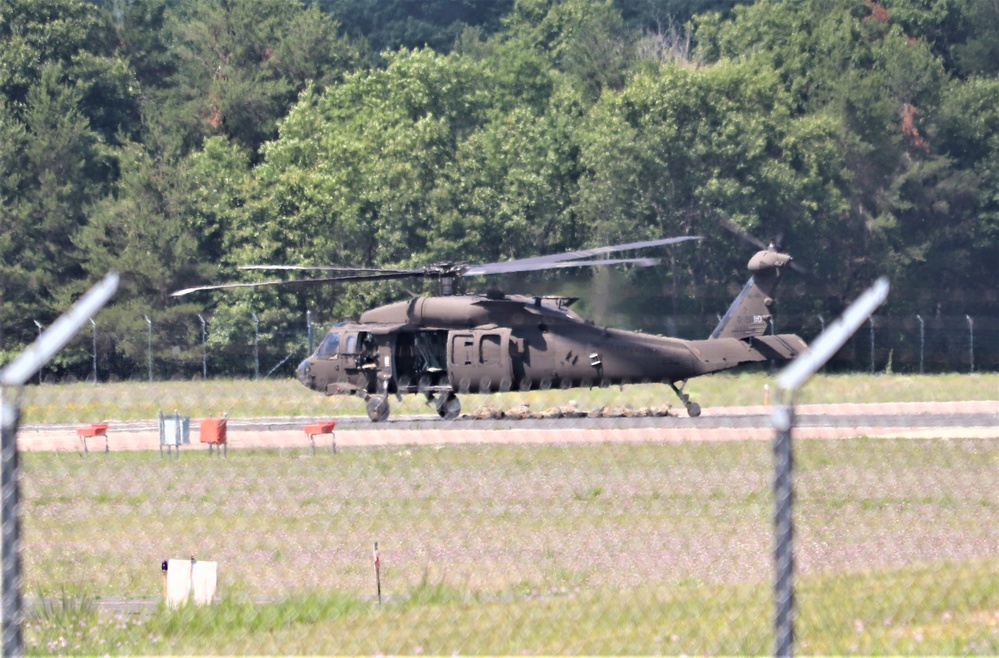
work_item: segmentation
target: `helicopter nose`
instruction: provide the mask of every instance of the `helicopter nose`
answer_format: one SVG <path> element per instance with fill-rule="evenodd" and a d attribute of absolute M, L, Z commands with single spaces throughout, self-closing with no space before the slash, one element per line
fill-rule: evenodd
<path fill-rule="evenodd" d="M 297 377 L 304 385 L 311 388 L 312 379 L 311 374 L 311 364 L 307 358 L 300 363 L 296 371 Z"/>

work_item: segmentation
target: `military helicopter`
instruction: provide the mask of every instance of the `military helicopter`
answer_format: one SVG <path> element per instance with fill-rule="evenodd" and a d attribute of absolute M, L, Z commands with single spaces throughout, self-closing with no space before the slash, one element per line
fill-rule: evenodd
<path fill-rule="evenodd" d="M 241 269 L 270 270 L 313 270 L 338 272 L 332 277 L 207 285 L 173 292 L 176 297 L 197 291 L 249 287 L 430 277 L 440 280 L 441 296 L 417 297 L 365 311 L 358 321 L 333 325 L 315 352 L 299 364 L 296 377 L 308 388 L 327 394 L 364 397 L 369 418 L 377 423 L 389 418 L 389 395 L 422 394 L 443 419 L 456 419 L 462 410 L 458 394 L 619 385 L 644 382 L 668 383 L 693 418 L 702 410 L 683 390 L 687 379 L 753 362 L 790 360 L 808 349 L 798 335 L 769 333 L 775 292 L 790 257 L 771 245 L 755 254 L 747 265 L 752 275 L 708 339 L 686 340 L 597 326 L 570 310 L 574 297 L 514 295 L 492 290 L 481 294 L 454 295 L 456 278 L 560 268 L 623 264 L 650 266 L 659 262 L 653 258 L 601 258 L 593 257 L 702 239 L 694 235 L 623 244 L 488 264 L 444 262 L 408 270 L 288 266 L 245 266 Z"/>

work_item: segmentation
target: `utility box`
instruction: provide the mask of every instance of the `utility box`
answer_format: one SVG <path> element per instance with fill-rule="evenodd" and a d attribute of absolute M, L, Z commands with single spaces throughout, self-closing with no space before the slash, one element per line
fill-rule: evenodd
<path fill-rule="evenodd" d="M 176 413 L 172 416 L 164 416 L 161 411 L 159 415 L 161 445 L 177 447 L 184 445 L 190 444 L 190 416 L 181 416 Z"/>
<path fill-rule="evenodd" d="M 217 447 L 219 456 L 222 456 L 224 448 L 227 457 L 227 417 L 221 418 L 209 418 L 201 420 L 199 441 L 204 444 L 207 444 L 209 449 L 209 456 L 212 456 L 213 448 Z"/>
<path fill-rule="evenodd" d="M 195 605 L 201 606 L 211 604 L 214 600 L 217 588 L 217 562 L 177 559 L 170 559 L 167 564 L 166 601 L 168 608 L 176 609 L 192 600 Z"/>
<path fill-rule="evenodd" d="M 209 418 L 201 420 L 200 427 L 200 442 L 210 444 L 225 444 L 227 441 L 227 418 Z"/>
<path fill-rule="evenodd" d="M 162 412 L 159 412 L 160 451 L 162 456 L 163 448 L 166 447 L 168 456 L 171 449 L 175 447 L 179 458 L 179 449 L 181 445 L 190 445 L 190 416 L 181 416 L 177 413 L 171 416 L 164 416 Z"/>

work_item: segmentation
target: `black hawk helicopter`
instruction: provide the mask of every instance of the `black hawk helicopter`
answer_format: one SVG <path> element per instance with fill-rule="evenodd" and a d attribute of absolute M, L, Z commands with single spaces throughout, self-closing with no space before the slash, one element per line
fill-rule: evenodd
<path fill-rule="evenodd" d="M 629 251 L 702 239 L 698 236 L 683 236 L 593 248 L 566 253 L 485 264 L 442 262 L 416 269 L 378 269 L 288 266 L 245 266 L 240 269 L 334 271 L 339 275 L 320 278 L 221 284 L 190 288 L 172 293 L 175 297 L 204 290 L 314 283 L 353 282 L 422 277 L 438 278 L 442 294 L 393 303 L 364 312 L 358 321 L 340 323 L 331 328 L 315 352 L 299 365 L 296 376 L 306 387 L 330 395 L 358 395 L 366 400 L 369 419 L 378 422 L 389 418 L 389 395 L 422 394 L 444 420 L 457 418 L 461 411 L 458 394 L 619 385 L 631 383 L 669 383 L 691 417 L 700 416 L 700 406 L 682 391 L 687 379 L 753 362 L 789 360 L 806 351 L 807 345 L 796 334 L 769 334 L 776 288 L 791 258 L 771 245 L 755 254 L 747 265 L 752 275 L 710 336 L 703 340 L 686 340 L 597 326 L 568 309 L 577 297 L 509 295 L 493 291 L 481 294 L 453 295 L 456 278 L 547 269 L 622 264 L 649 266 L 659 262 L 653 258 L 593 259 L 614 252 Z"/>

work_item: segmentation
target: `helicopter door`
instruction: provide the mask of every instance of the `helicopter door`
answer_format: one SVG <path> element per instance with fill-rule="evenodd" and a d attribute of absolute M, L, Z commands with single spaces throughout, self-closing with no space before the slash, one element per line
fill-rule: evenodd
<path fill-rule="evenodd" d="M 378 348 L 375 338 L 370 332 L 362 331 L 358 332 L 346 332 L 340 342 L 340 358 L 350 381 L 360 389 L 370 392 L 375 392 L 378 370 Z"/>
<path fill-rule="evenodd" d="M 462 332 L 452 332 L 449 344 L 449 378 L 453 388 L 462 392 L 483 393 L 509 387 L 510 380 L 509 345 L 509 330 L 488 330 L 484 331 Z"/>

